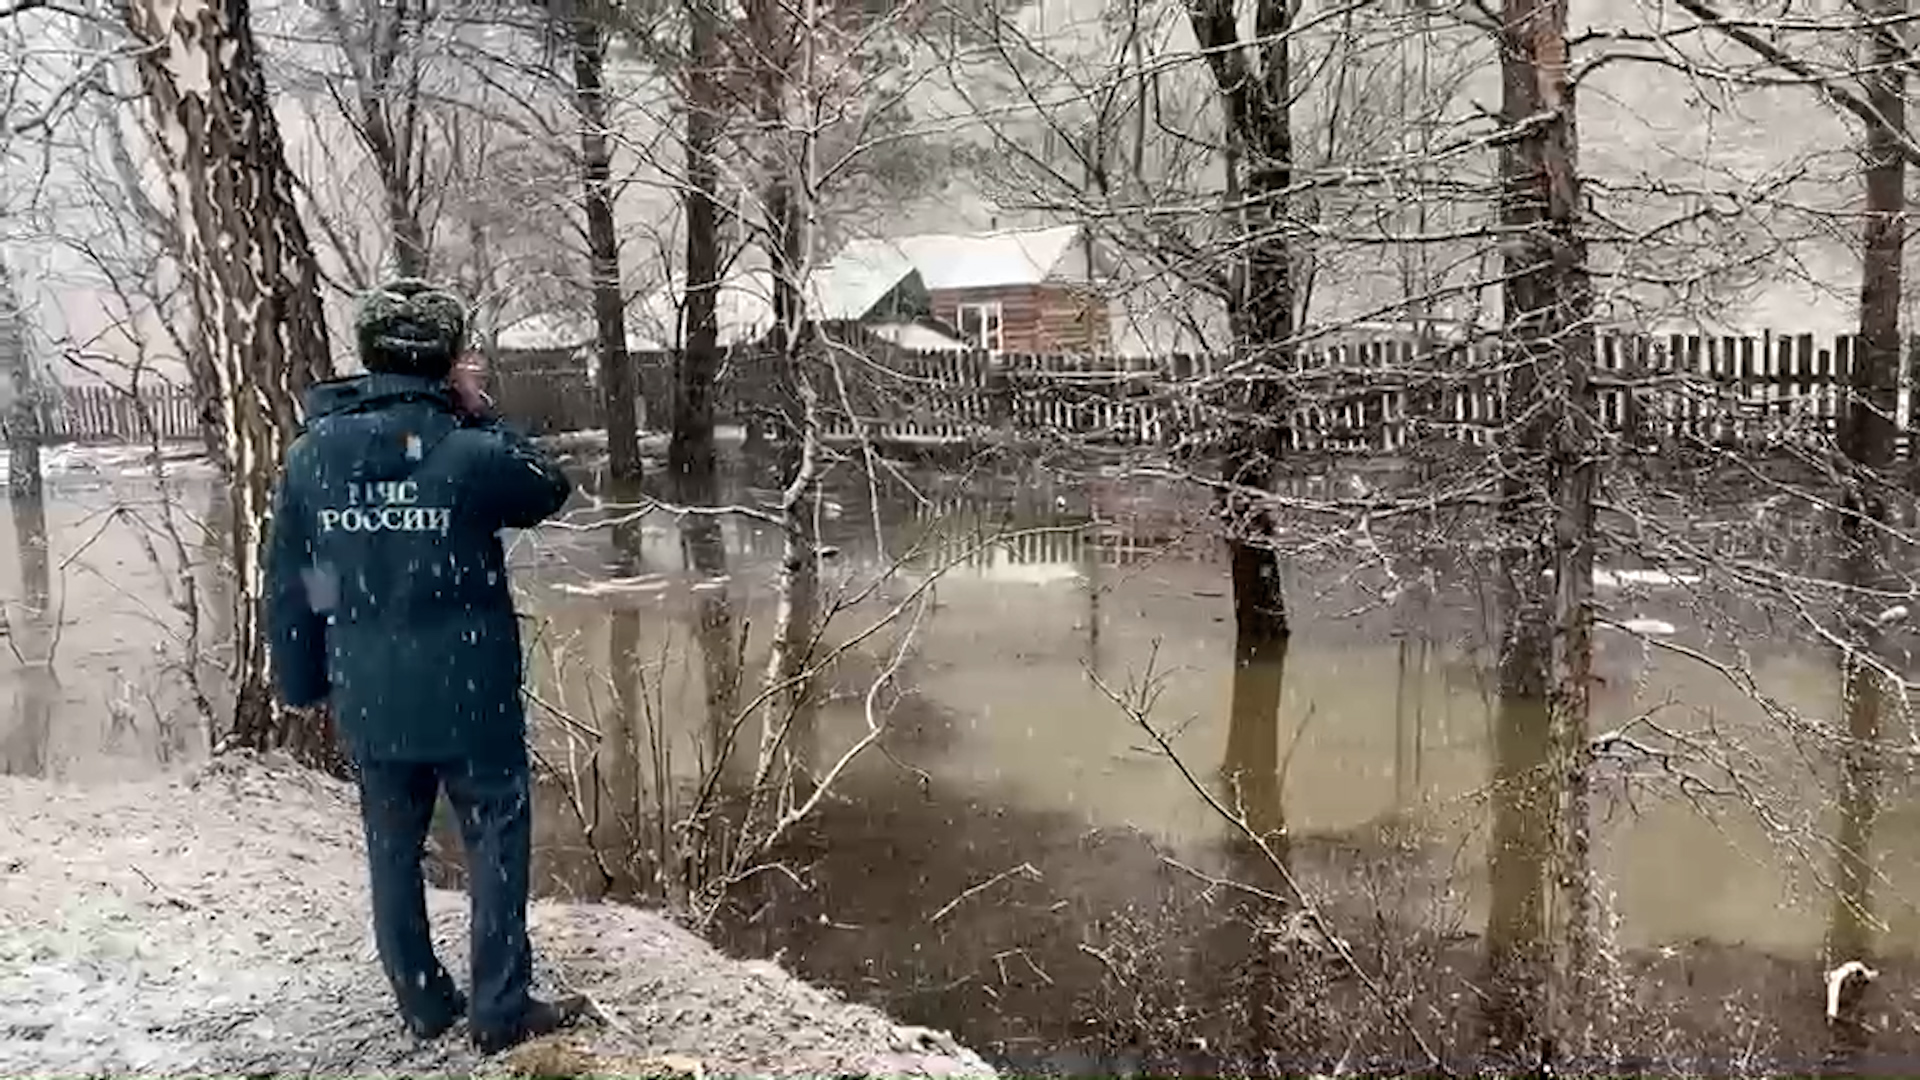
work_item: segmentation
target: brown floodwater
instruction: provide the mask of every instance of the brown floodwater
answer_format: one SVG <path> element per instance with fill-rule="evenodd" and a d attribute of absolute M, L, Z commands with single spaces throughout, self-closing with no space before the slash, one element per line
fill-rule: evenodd
<path fill-rule="evenodd" d="M 6 648 L 0 655 L 0 701 L 8 711 L 0 727 L 0 769 L 85 782 L 137 777 L 205 753 L 208 738 L 183 673 L 190 656 L 201 655 L 203 666 L 220 664 L 219 639 L 228 620 L 222 603 L 210 604 L 199 637 L 208 644 L 196 650 L 189 639 L 190 621 L 181 613 L 189 571 L 206 596 L 225 595 L 208 561 L 206 518 L 212 505 L 209 470 L 198 460 L 177 457 L 164 464 L 169 480 L 164 489 L 133 448 L 51 449 L 47 452 L 45 506 L 38 517 L 8 503 L 8 527 L 0 532 L 0 588 L 4 588 Z"/>
<path fill-rule="evenodd" d="M 713 931 L 731 951 L 777 956 L 801 973 L 916 1021 L 945 1025 L 982 1050 L 1026 1070 L 1217 1069 L 1253 995 L 1234 979 L 1267 931 L 1216 878 L 1262 872 L 1227 842 L 1233 829 L 1203 797 L 1227 762 L 1232 626 L 1224 564 L 1200 503 L 1172 489 L 1099 471 L 1028 468 L 996 475 L 916 468 L 877 488 L 835 476 L 822 506 L 829 647 L 876 629 L 820 677 L 816 761 L 830 763 L 882 726 L 807 821 L 720 914 Z M 1627 950 L 1737 948 L 1795 963 L 1817 959 L 1827 916 L 1831 778 L 1803 732 L 1836 722 L 1839 686 L 1831 656 L 1750 621 L 1704 625 L 1711 568 L 1621 569 L 1601 576 L 1610 616 L 1652 636 L 1602 631 L 1595 721 L 1667 756 L 1615 747 L 1598 770 L 1599 849 L 1620 944 Z M 1278 786 L 1300 882 L 1342 916 L 1399 919 L 1457 943 L 1485 920 L 1491 673 L 1473 552 L 1438 553 L 1428 565 L 1373 574 L 1370 553 L 1336 551 L 1294 571 L 1296 625 L 1278 728 Z M 531 658 L 534 732 L 546 776 L 537 824 L 541 889 L 554 895 L 648 894 L 662 792 L 676 808 L 707 768 L 705 667 L 696 622 L 702 603 L 722 596 L 744 631 L 745 698 L 764 680 L 780 546 L 772 526 L 738 515 L 721 522 L 728 573 L 716 581 L 691 571 L 677 522 L 648 517 L 624 561 L 585 498 L 560 524 L 511 539 Z M 7 662 L 0 764 L 13 771 L 87 780 L 132 776 L 205 752 L 207 740 L 181 676 L 186 628 L 160 490 L 127 461 L 93 453 L 55 470 L 46 501 L 50 610 L 36 623 L 20 573 L 18 527 L 2 532 L 11 638 L 53 643 L 50 681 L 17 653 Z M 1892 777 L 1876 833 L 1885 951 L 1903 957 L 1920 941 L 1920 826 L 1904 769 Z M 193 558 L 210 505 L 204 471 L 188 468 L 174 511 Z M 765 507 L 777 493 L 730 475 L 729 499 Z M 1668 647 L 1667 642 L 1745 666 L 1753 683 Z M 1142 718 L 1113 701 L 1146 687 L 1153 702 Z M 613 664 L 618 636 L 638 662 Z"/>

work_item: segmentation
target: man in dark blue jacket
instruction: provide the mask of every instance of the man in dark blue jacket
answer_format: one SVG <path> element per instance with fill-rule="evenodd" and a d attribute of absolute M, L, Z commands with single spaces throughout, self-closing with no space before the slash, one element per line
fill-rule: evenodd
<path fill-rule="evenodd" d="M 292 443 L 274 505 L 267 570 L 272 655 L 278 687 L 290 707 L 328 705 L 353 755 L 359 777 L 378 951 L 408 1027 L 422 1038 L 437 1038 L 468 1011 L 467 1002 L 433 953 L 420 862 L 437 795 L 443 786 L 456 811 L 469 864 L 473 1041 L 489 1053 L 559 1028 L 579 1015 L 581 1001 L 544 1002 L 530 997 L 531 954 L 526 925 L 530 853 L 530 777 L 522 699 L 522 654 L 499 532 L 534 526 L 561 509 L 572 483 L 525 439 L 489 417 L 473 369 L 463 363 L 467 315 L 460 301 L 419 281 L 401 281 L 363 296 L 355 325 L 366 375 L 316 385 L 308 392 L 306 430 Z"/>

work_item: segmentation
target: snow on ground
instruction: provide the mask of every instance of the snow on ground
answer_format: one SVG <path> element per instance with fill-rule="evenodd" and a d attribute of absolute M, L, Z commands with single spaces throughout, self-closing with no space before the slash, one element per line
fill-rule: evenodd
<path fill-rule="evenodd" d="M 526 1058 L 479 1061 L 459 1028 L 434 1044 L 417 1044 L 398 1023 L 372 947 L 353 789 L 275 760 L 235 755 L 167 779 L 86 787 L 0 776 L 0 1076 L 493 1076 Z M 591 995 L 608 1018 L 539 1048 L 632 1076 L 637 1060 L 693 1059 L 710 1075 L 851 1076 L 993 1076 L 990 1068 L 942 1034 L 895 1025 L 878 1013 L 800 983 L 770 963 L 732 961 L 659 915 L 620 905 L 536 903 L 532 922 L 542 988 L 566 987 Z M 443 959 L 459 978 L 465 969 L 465 896 L 433 889 L 429 898 Z"/>

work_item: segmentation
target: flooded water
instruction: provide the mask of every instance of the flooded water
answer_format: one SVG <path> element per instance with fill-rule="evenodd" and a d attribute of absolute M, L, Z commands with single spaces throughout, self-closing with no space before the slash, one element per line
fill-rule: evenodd
<path fill-rule="evenodd" d="M 206 668 L 221 662 L 217 643 L 225 623 L 223 584 L 210 563 L 205 521 L 212 503 L 211 469 L 182 452 L 163 464 L 164 488 L 135 449 L 54 449 L 47 454 L 45 503 L 37 519 L 31 509 L 8 504 L 9 529 L 0 530 L 8 649 L 0 666 L 0 700 L 12 703 L 0 744 L 0 766 L 10 772 L 84 781 L 140 776 L 204 753 L 208 739 L 183 672 L 194 654 Z M 200 649 L 189 639 L 193 626 L 182 610 L 188 566 L 205 598 Z"/>
<path fill-rule="evenodd" d="M 729 950 L 779 957 L 800 973 L 913 1020 L 950 1027 L 979 1049 L 1026 1069 L 1214 1067 L 1259 995 L 1237 979 L 1288 931 L 1247 916 L 1226 876 L 1267 884 L 1196 787 L 1217 792 L 1222 769 L 1274 773 L 1298 877 L 1340 917 L 1408 920 L 1453 943 L 1485 922 L 1491 676 L 1471 552 L 1389 604 L 1346 552 L 1294 570 L 1295 629 L 1277 735 L 1279 762 L 1228 762 L 1232 651 L 1226 571 L 1202 504 L 1172 489 L 1098 470 L 1023 468 L 988 476 L 909 470 L 878 488 L 836 477 L 822 506 L 827 650 L 857 640 L 822 676 L 815 760 L 823 769 L 881 726 L 805 823 L 738 889 L 713 928 Z M 1596 730 L 1618 730 L 1599 771 L 1600 850 L 1622 947 L 1739 948 L 1796 962 L 1817 958 L 1825 925 L 1831 778 L 1800 729 L 1834 722 L 1839 686 L 1831 656 L 1747 625 L 1732 638 L 1703 623 L 1702 568 L 1617 569 L 1601 575 L 1610 617 L 1669 643 L 1747 662 L 1753 681 L 1618 630 L 1602 633 Z M 713 759 L 701 625 L 721 598 L 745 636 L 743 702 L 764 680 L 780 542 L 773 526 L 742 514 L 721 519 L 727 576 L 693 573 L 680 522 L 649 515 L 624 559 L 585 504 L 560 524 L 512 540 L 532 662 L 533 718 L 543 773 L 537 872 L 546 893 L 648 895 L 659 885 L 660 807 L 685 808 Z M 4 740 L 7 768 L 77 778 L 128 775 L 205 749 L 181 678 L 180 570 L 153 524 L 167 500 L 121 461 L 56 474 L 46 510 L 56 682 L 49 708 L 15 707 Z M 1898 774 L 1877 829 L 1886 953 L 1906 956 L 1920 940 L 1920 821 Z M 736 464 L 727 498 L 763 508 L 778 496 Z M 182 519 L 205 516 L 206 482 L 187 480 Z M 8 625 L 23 626 L 32 597 L 12 590 Z M 1151 705 L 1131 715 L 1114 697 Z"/>

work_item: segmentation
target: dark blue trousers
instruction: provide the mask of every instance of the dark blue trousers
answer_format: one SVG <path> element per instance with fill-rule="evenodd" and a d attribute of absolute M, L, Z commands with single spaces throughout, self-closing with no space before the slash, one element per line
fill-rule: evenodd
<path fill-rule="evenodd" d="M 435 1030 L 455 1019 L 460 999 L 453 981 L 434 953 L 425 903 L 422 859 L 438 793 L 443 785 L 457 816 L 467 860 L 471 909 L 471 1027 L 476 1031 L 510 1031 L 521 1021 L 530 1001 L 531 953 L 526 924 L 531 839 L 530 778 L 526 765 L 483 765 L 468 761 L 433 763 L 362 760 L 358 763 L 377 948 L 402 1013 L 411 1026 Z"/>

